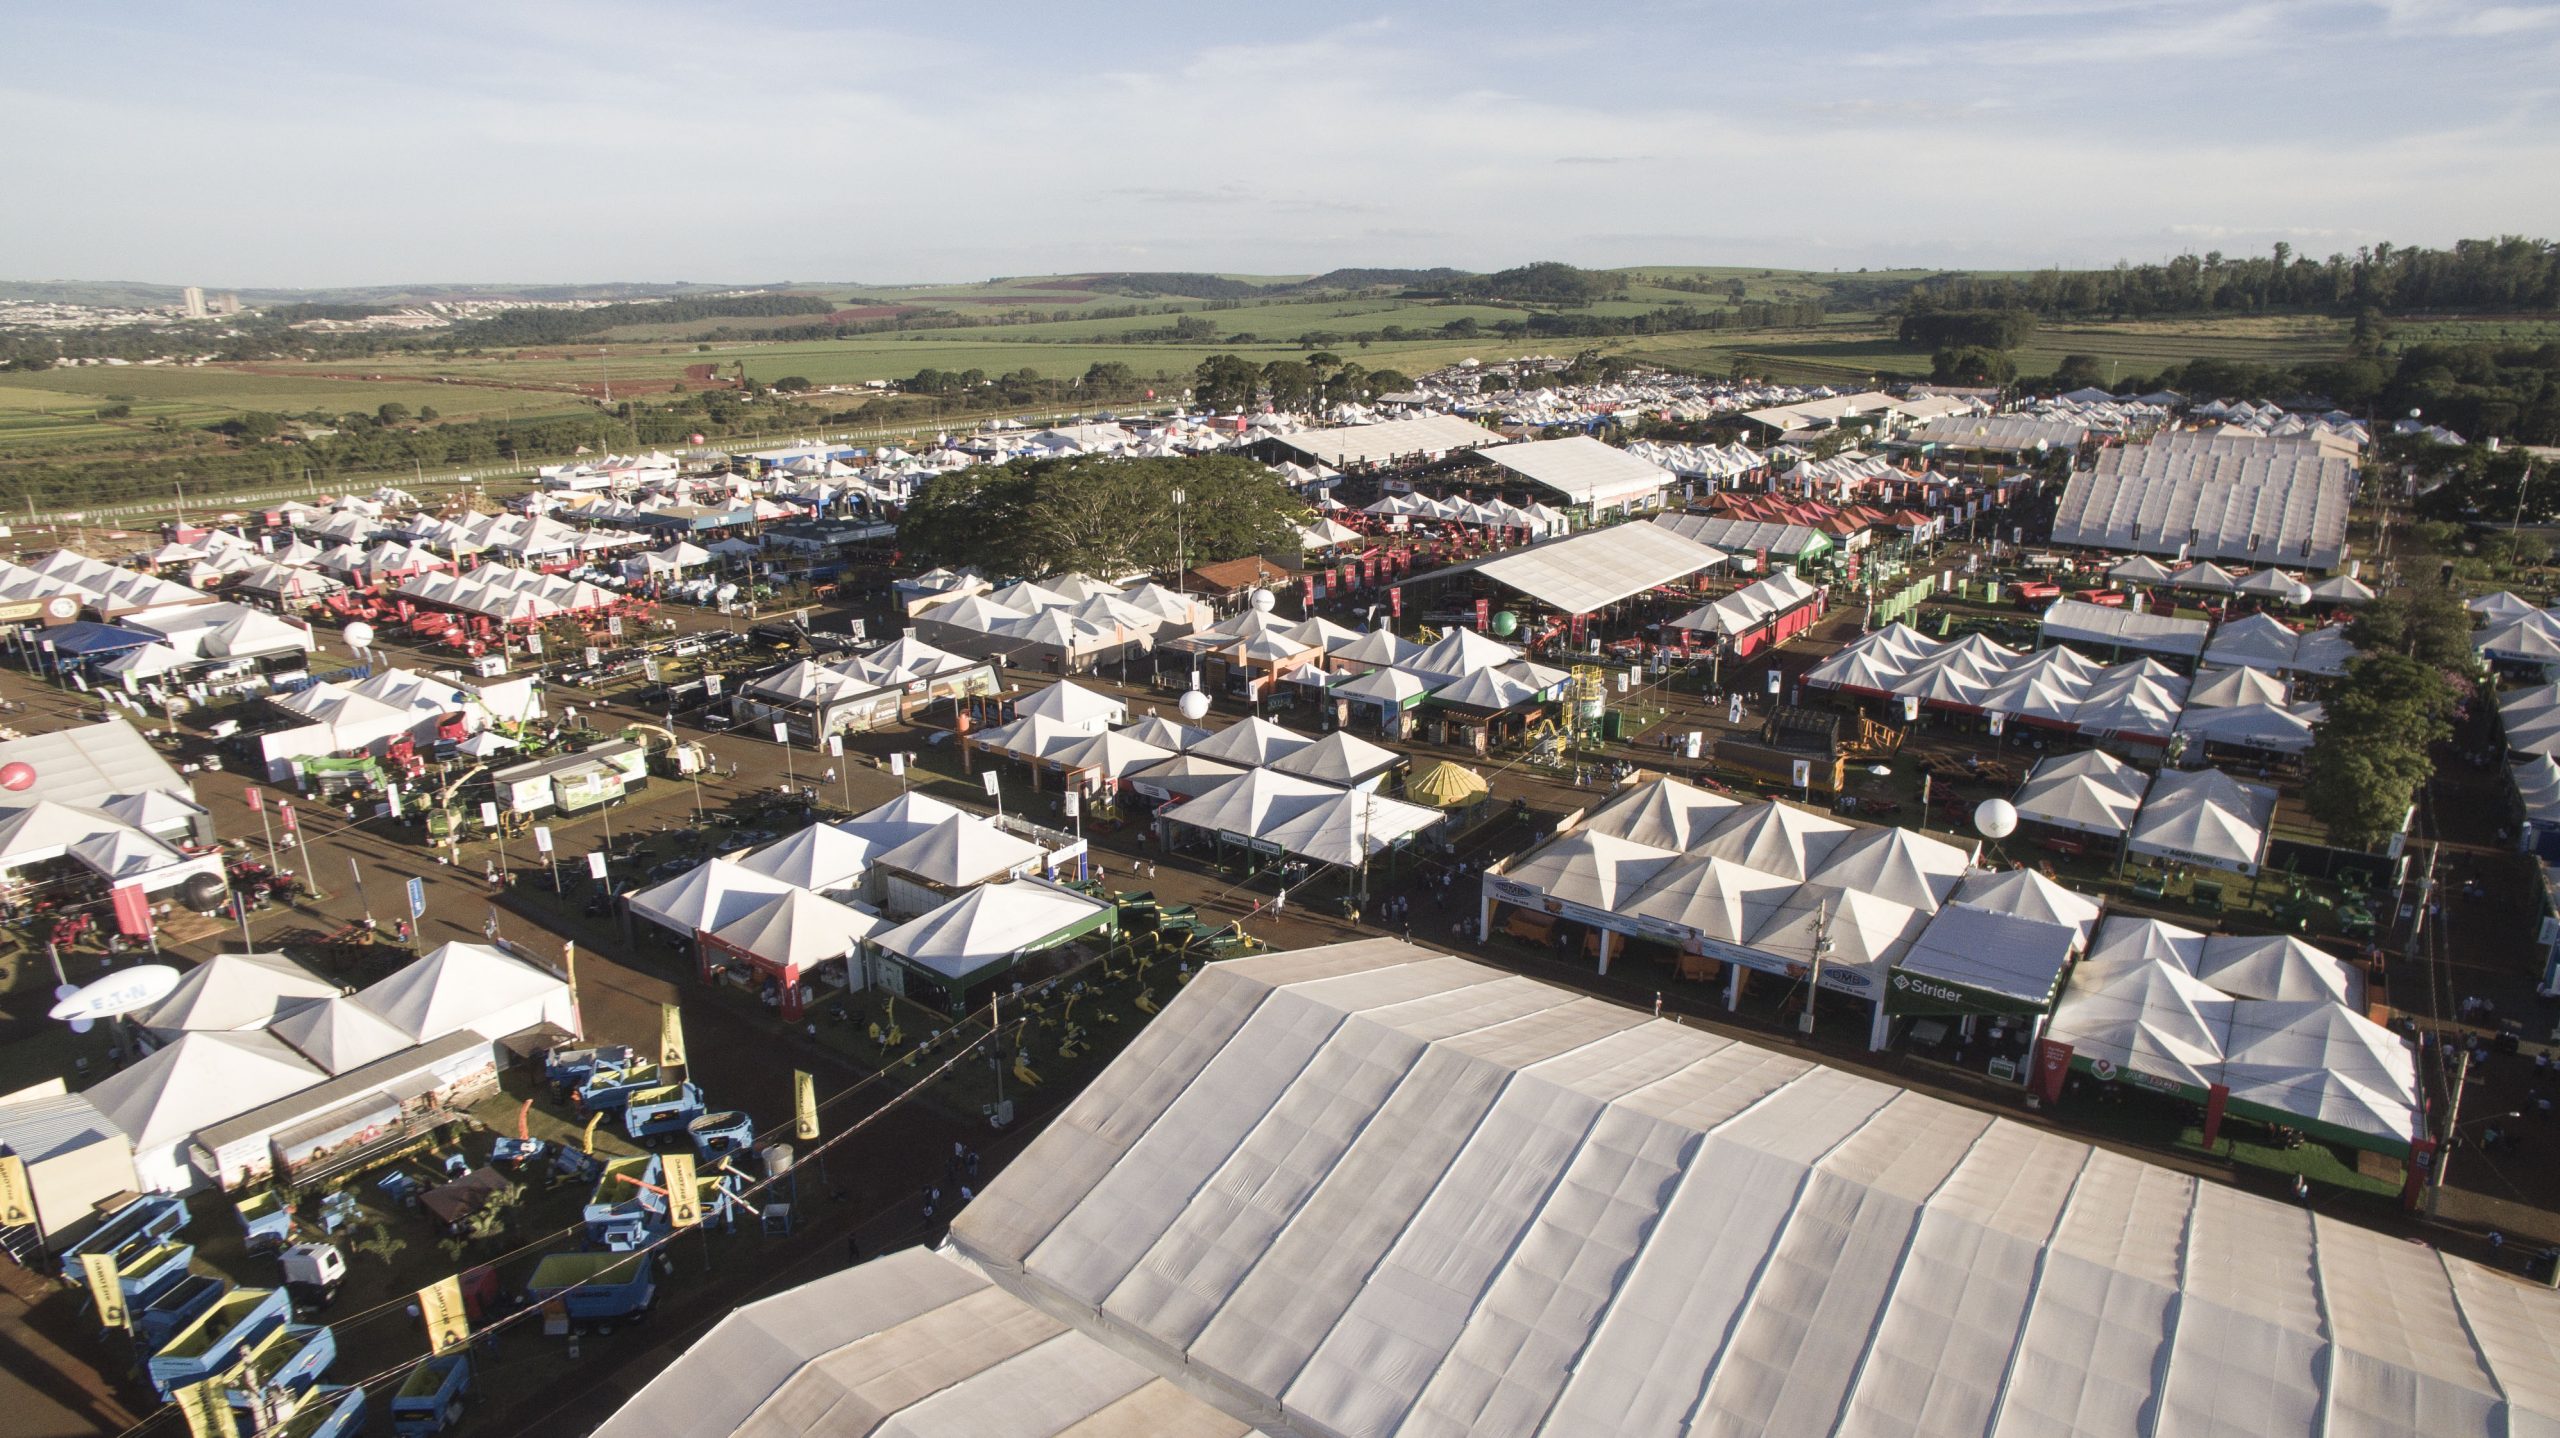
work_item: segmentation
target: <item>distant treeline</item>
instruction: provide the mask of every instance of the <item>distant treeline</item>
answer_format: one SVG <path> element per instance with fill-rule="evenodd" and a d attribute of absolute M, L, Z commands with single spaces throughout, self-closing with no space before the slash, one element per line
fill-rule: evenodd
<path fill-rule="evenodd" d="M 698 320 L 830 314 L 837 306 L 820 296 L 782 293 L 763 293 L 750 295 L 611 304 L 581 309 L 530 308 L 503 310 L 488 318 L 460 324 L 438 336 L 438 347 L 496 348 L 565 343 L 590 338 L 624 325 L 685 323 Z"/>
<path fill-rule="evenodd" d="M 1950 275 L 1922 281 L 1905 298 L 1906 311 L 2023 309 L 2050 316 L 2103 317 L 2310 310 L 2399 312 L 2551 310 L 2560 307 L 2560 243 L 2518 235 L 2488 240 L 2463 240 L 2446 250 L 2379 244 L 2317 260 L 2301 257 L 2280 242 L 2263 258 L 2183 255 L 2161 264 L 2118 264 L 2106 270 L 2048 270 L 2022 276 Z"/>

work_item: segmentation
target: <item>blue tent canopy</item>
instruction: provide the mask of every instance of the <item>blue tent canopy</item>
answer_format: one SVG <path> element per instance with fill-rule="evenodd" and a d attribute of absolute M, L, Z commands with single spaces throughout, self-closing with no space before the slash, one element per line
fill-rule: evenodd
<path fill-rule="evenodd" d="M 82 621 L 45 630 L 38 637 L 52 643 L 58 653 L 85 656 L 117 653 L 157 642 L 156 637 L 117 625 Z"/>

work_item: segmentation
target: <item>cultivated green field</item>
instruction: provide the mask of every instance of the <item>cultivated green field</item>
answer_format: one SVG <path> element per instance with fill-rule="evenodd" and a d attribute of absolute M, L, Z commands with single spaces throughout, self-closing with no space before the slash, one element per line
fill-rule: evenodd
<path fill-rule="evenodd" d="M 430 406 L 449 419 L 554 413 L 587 407 L 577 396 L 528 388 L 492 388 L 438 382 L 419 371 L 386 376 L 386 382 L 299 373 L 269 374 L 234 366 L 133 366 L 82 366 L 0 376 L 0 453 L 75 453 L 166 441 L 152 423 L 164 417 L 183 430 L 198 430 L 245 412 L 346 414 L 397 402 L 415 410 Z M 118 403 L 130 404 L 131 416 L 107 421 L 96 416 L 99 409 Z M 328 373 L 357 372 L 357 365 L 332 364 Z"/>

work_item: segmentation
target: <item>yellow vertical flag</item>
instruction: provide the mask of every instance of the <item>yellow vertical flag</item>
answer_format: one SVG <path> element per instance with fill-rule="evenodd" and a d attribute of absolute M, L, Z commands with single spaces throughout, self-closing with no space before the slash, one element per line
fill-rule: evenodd
<path fill-rule="evenodd" d="M 461 1350 L 467 1345 L 470 1333 L 469 1321 L 458 1276 L 449 1276 L 433 1285 L 418 1290 L 417 1294 L 430 1342 L 430 1353 L 439 1356 Z"/>
<path fill-rule="evenodd" d="M 589 1155 L 594 1153 L 594 1135 L 605 1114 L 600 1111 L 591 1116 L 582 1136 L 582 1152 Z"/>
<path fill-rule="evenodd" d="M 680 1008 L 674 1004 L 664 1004 L 662 1008 L 660 1046 L 658 1065 L 662 1071 L 686 1066 L 686 1053 Z"/>
<path fill-rule="evenodd" d="M 700 1192 L 694 1156 L 682 1153 L 671 1153 L 662 1158 L 662 1174 L 667 1192 L 670 1222 L 675 1228 L 687 1228 L 699 1225 L 701 1221 Z"/>
<path fill-rule="evenodd" d="M 218 1377 L 182 1387 L 173 1395 L 194 1438 L 237 1438 L 237 1431 L 224 1380 Z"/>
<path fill-rule="evenodd" d="M 29 1175 L 21 1158 L 14 1154 L 0 1154 L 0 1227 L 31 1227 L 37 1222 Z"/>
<path fill-rule="evenodd" d="M 813 1141 L 819 1138 L 820 1132 L 813 1075 L 805 1071 L 794 1071 L 795 1099 L 795 1136 L 800 1141 Z"/>
<path fill-rule="evenodd" d="M 80 1254 L 81 1265 L 102 1327 L 120 1329 L 127 1326 L 129 1319 L 117 1263 L 112 1254 L 92 1252 Z"/>

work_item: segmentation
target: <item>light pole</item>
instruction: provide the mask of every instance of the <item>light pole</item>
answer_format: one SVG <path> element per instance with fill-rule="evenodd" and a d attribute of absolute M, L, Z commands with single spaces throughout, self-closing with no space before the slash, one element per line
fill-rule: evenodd
<path fill-rule="evenodd" d="M 1807 990 L 1804 1006 L 1798 1017 L 1799 1034 L 1810 1037 L 1815 1031 L 1816 1019 L 1815 1011 L 1824 960 L 1833 951 L 1834 945 L 1829 930 L 1828 902 L 1818 908 L 1813 927 L 1811 954 L 1812 960 L 1807 977 Z"/>
<path fill-rule="evenodd" d="M 1176 509 L 1177 517 L 1177 589 L 1187 600 L 1187 537 L 1185 508 L 1187 497 L 1186 489 L 1176 486 L 1169 494 Z"/>

